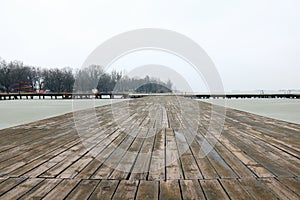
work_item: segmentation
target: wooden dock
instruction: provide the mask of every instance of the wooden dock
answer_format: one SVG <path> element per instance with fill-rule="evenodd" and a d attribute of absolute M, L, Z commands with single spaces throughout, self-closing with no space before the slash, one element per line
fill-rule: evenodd
<path fill-rule="evenodd" d="M 85 111 L 80 111 L 77 116 L 82 116 L 80 125 L 87 125 L 76 128 L 86 130 L 86 134 L 79 137 L 76 130 L 72 113 L 7 129 L 0 130 L 0 199 L 143 199 L 296 199 L 300 199 L 300 125 L 276 120 L 227 108 L 226 119 L 221 137 L 216 137 L 215 133 L 207 131 L 211 114 L 211 104 L 180 97 L 165 96 L 167 97 L 146 97 L 96 108 L 96 113 Z M 209 145 L 213 140 L 217 141 L 210 152 L 205 157 L 201 156 L 201 145 L 205 140 Z M 116 110 L 128 107 L 129 117 L 117 112 L 111 113 L 112 107 Z M 188 106 L 185 112 L 180 112 L 180 105 L 178 101 Z M 199 112 L 188 105 L 199 106 Z M 193 132 L 191 128 L 195 123 L 198 128 Z M 99 124 L 90 124 L 96 118 Z M 90 144 L 85 147 L 84 143 Z"/>

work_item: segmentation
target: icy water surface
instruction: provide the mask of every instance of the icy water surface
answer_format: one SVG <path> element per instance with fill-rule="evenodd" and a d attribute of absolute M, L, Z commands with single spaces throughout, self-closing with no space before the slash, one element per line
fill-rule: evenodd
<path fill-rule="evenodd" d="M 235 109 L 253 113 L 256 114 L 281 120 L 295 123 L 300 124 L 300 99 L 227 99 L 229 100 L 225 100 L 226 107 L 233 108 Z M 200 100 L 202 101 L 209 102 L 213 103 L 214 102 L 211 98 L 210 100 Z"/>
<path fill-rule="evenodd" d="M 60 115 L 67 113 L 72 112 L 72 100 L 6 100 L 4 101 L 0 101 L 0 129 L 2 129 L 14 126 L 31 122 L 52 117 Z M 112 99 L 114 100 L 106 99 L 102 99 L 100 100 L 73 100 L 76 101 L 76 110 L 83 109 L 86 107 L 97 106 L 101 106 L 117 102 L 122 101 L 121 99 Z"/>

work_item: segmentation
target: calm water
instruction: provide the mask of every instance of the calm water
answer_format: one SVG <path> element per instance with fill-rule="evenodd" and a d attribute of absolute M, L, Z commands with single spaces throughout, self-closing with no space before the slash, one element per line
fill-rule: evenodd
<path fill-rule="evenodd" d="M 6 100 L 8 101 L 0 101 L 0 129 L 2 129 L 14 126 L 31 122 L 52 117 L 68 113 L 73 111 L 72 106 L 73 105 L 72 100 L 10 100 L 12 101 Z M 76 110 L 83 109 L 95 106 L 101 106 L 121 101 L 123 100 L 119 99 L 114 99 L 112 100 L 108 99 L 94 100 L 76 100 L 74 106 Z"/>
<path fill-rule="evenodd" d="M 260 115 L 277 119 L 295 123 L 300 124 L 300 99 L 229 99 L 225 101 L 226 107 L 232 108 Z M 204 101 L 213 103 L 212 100 L 202 100 Z M 218 102 L 215 103 L 218 104 Z"/>

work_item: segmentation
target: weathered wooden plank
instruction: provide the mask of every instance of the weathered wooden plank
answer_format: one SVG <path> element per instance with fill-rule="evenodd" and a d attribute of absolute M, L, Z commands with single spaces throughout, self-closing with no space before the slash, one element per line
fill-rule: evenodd
<path fill-rule="evenodd" d="M 83 154 L 87 151 L 85 147 L 81 144 L 77 144 L 79 145 L 74 146 L 66 151 L 53 158 L 41 166 L 39 166 L 39 169 L 43 170 L 44 169 L 46 170 L 38 177 L 50 178 L 54 178 L 68 166 L 76 160 Z M 28 173 L 31 174 L 35 172 L 33 172 Z M 37 169 L 34 170 L 37 171 Z"/>
<path fill-rule="evenodd" d="M 219 178 L 219 176 L 218 174 L 206 156 L 205 157 L 202 149 L 202 145 L 198 143 L 200 141 L 196 140 L 197 133 L 196 132 L 192 132 L 187 130 L 189 128 L 184 125 L 183 128 L 187 129 L 186 130 L 182 130 L 186 139 L 187 143 L 190 147 L 191 151 L 195 158 L 195 162 L 196 161 L 202 175 L 205 179 L 212 179 Z M 181 121 L 183 120 L 181 119 L 180 119 Z"/>
<path fill-rule="evenodd" d="M 254 160 L 246 154 L 240 149 L 232 144 L 229 140 L 224 137 L 221 137 L 220 139 L 223 145 L 230 150 L 232 154 L 233 154 L 246 166 L 250 169 L 251 169 L 254 174 L 258 177 L 273 177 L 275 176 L 271 173 L 265 168 L 259 164 Z M 247 174 L 246 176 L 243 177 L 247 177 Z M 247 170 L 243 171 L 246 172 L 246 171 Z M 251 177 L 250 175 L 249 177 Z"/>
<path fill-rule="evenodd" d="M 160 190 L 159 199 L 170 200 L 179 200 L 181 199 L 181 195 L 180 188 L 178 180 L 168 180 L 166 181 L 161 181 L 160 184 Z"/>
<path fill-rule="evenodd" d="M 253 177 L 255 176 L 253 172 L 248 168 L 243 163 L 235 154 L 231 152 L 227 149 L 220 143 L 216 143 L 215 146 L 216 151 L 220 153 L 219 154 L 224 160 L 238 176 L 239 177 Z"/>
<path fill-rule="evenodd" d="M 102 180 L 98 185 L 89 198 L 89 199 L 94 200 L 100 199 L 105 200 L 110 200 L 114 194 L 119 182 L 118 180 Z"/>
<path fill-rule="evenodd" d="M 269 178 L 267 179 L 262 179 L 262 180 L 266 186 L 267 185 L 271 191 L 279 197 L 279 199 L 299 199 L 299 196 L 297 195 L 282 184 L 279 182 L 274 178 Z"/>
<path fill-rule="evenodd" d="M 43 164 L 53 157 L 59 154 L 65 150 L 66 146 L 71 146 L 76 144 L 80 141 L 73 137 L 72 139 L 71 136 L 69 141 L 69 139 L 65 139 L 62 143 L 58 143 L 56 148 L 53 149 L 51 148 L 48 149 L 48 147 L 46 148 L 50 151 L 47 151 L 41 155 L 40 156 L 36 156 L 35 159 L 29 161 L 24 165 L 10 172 L 9 171 L 9 175 L 13 177 L 17 177 L 22 175 L 32 170 Z"/>
<path fill-rule="evenodd" d="M 183 199 L 190 200 L 196 200 L 205 199 L 205 197 L 202 188 L 201 188 L 199 183 L 198 180 L 180 180 L 180 183 L 182 194 Z"/>
<path fill-rule="evenodd" d="M 253 142 L 254 140 L 254 147 L 257 151 L 264 152 L 265 156 L 269 158 L 276 162 L 276 164 L 279 164 L 279 166 L 286 166 L 288 170 L 292 174 L 296 175 L 300 173 L 300 169 L 299 168 L 294 166 L 294 165 L 299 163 L 299 159 L 297 159 L 289 153 L 285 153 L 285 152 L 274 145 L 270 145 L 273 143 L 270 143 L 269 137 L 266 138 L 266 135 L 260 136 L 263 135 L 259 132 L 257 136 L 257 131 L 255 131 L 250 128 L 246 130 L 254 134 L 248 134 L 248 136 Z"/>
<path fill-rule="evenodd" d="M 229 199 L 228 195 L 226 193 L 218 181 L 218 180 L 214 179 L 216 180 L 200 180 L 200 183 L 204 191 L 204 193 L 207 199 Z"/>
<path fill-rule="evenodd" d="M 57 199 L 55 200 L 60 200 L 65 199 L 65 197 L 77 186 L 80 181 L 80 179 L 65 179 L 63 180 L 42 199 L 48 200 Z"/>
<path fill-rule="evenodd" d="M 183 132 L 181 131 L 175 131 L 176 142 L 177 144 L 180 157 L 182 166 L 184 173 L 184 178 L 187 179 L 203 179 L 203 177 L 199 168 L 197 164 L 195 156 L 193 155 L 188 142 L 186 140 Z"/>
<path fill-rule="evenodd" d="M 237 178 L 237 176 L 233 171 L 231 168 L 223 159 L 213 148 L 208 154 L 207 157 L 212 165 L 213 165 L 214 169 L 216 169 L 217 172 L 221 178 Z"/>
<path fill-rule="evenodd" d="M 138 132 L 133 142 L 130 146 L 128 150 L 126 150 L 125 154 L 122 158 L 117 166 L 109 177 L 109 179 L 125 179 L 129 178 L 131 172 L 136 159 L 138 154 L 140 151 L 146 136 L 147 136 L 148 130 L 146 129 L 138 129 Z"/>
<path fill-rule="evenodd" d="M 172 129 L 168 128 L 166 128 L 166 179 L 170 180 L 171 179 L 182 179 L 183 177 L 182 169 L 180 160 L 180 156 L 178 152 L 176 143 L 175 134 Z"/>
<path fill-rule="evenodd" d="M 273 173 L 274 175 L 279 176 L 288 177 L 293 177 L 293 176 L 288 170 L 284 169 L 284 167 L 279 165 L 270 159 L 271 158 L 265 157 L 262 153 L 264 152 L 260 152 L 256 150 L 256 146 L 253 142 L 246 139 L 246 135 L 243 139 L 239 139 L 240 135 L 237 130 L 229 132 L 225 130 L 223 134 L 227 136 L 226 137 L 230 138 L 232 143 L 233 143 L 240 148 L 249 155 L 253 159 L 259 164 L 263 166 L 269 171 Z"/>
<path fill-rule="evenodd" d="M 2 195 L 16 186 L 22 182 L 25 181 L 25 178 L 10 178 L 6 180 L 1 182 L 0 185 L 0 196 Z"/>
<path fill-rule="evenodd" d="M 66 144 L 62 147 L 57 150 L 58 151 L 53 152 L 53 156 L 52 154 L 49 160 L 47 155 L 46 157 L 46 161 L 44 162 L 40 165 L 35 168 L 30 169 L 30 167 L 28 171 L 28 168 L 25 168 L 25 171 L 27 171 L 24 175 L 24 176 L 31 177 L 36 177 L 43 173 L 58 163 L 65 158 L 66 155 L 67 157 L 67 150 L 68 150 L 74 147 L 80 143 L 79 139 Z M 23 172 L 21 169 L 21 172 L 16 171 L 16 175 L 21 175 L 19 174 Z M 12 174 L 15 174 L 15 172 L 12 172 Z"/>
<path fill-rule="evenodd" d="M 68 195 L 65 199 L 88 199 L 88 198 L 92 193 L 98 184 L 99 182 L 99 180 L 82 180 Z"/>
<path fill-rule="evenodd" d="M 130 200 L 135 198 L 136 193 L 138 185 L 138 181 L 128 180 L 121 180 L 115 193 L 113 197 L 114 200 L 120 200 L 118 199 L 126 200 Z"/>
<path fill-rule="evenodd" d="M 86 141 L 87 143 L 91 143 L 90 144 L 89 146 L 84 145 L 80 143 L 80 144 L 69 149 L 63 154 L 61 154 L 57 157 L 60 161 L 58 162 L 56 161 L 54 166 L 39 176 L 42 177 L 55 177 L 63 171 L 78 159 L 79 159 L 85 155 L 86 154 L 99 143 L 102 141 L 100 140 L 99 142 L 97 139 L 99 136 L 95 134 L 93 136 L 89 137 Z M 87 157 L 89 158 L 92 156 L 88 155 Z M 93 141 L 96 140 L 96 142 Z"/>
<path fill-rule="evenodd" d="M 134 140 L 135 139 L 131 136 L 123 134 L 124 136 L 120 139 L 122 140 L 115 143 L 117 144 L 111 144 L 104 152 L 104 157 L 101 158 L 101 160 L 105 160 L 103 164 L 100 167 L 94 174 L 92 177 L 94 179 L 100 179 L 98 178 L 105 179 L 109 177 L 109 176 L 118 165 L 123 156 L 126 152 L 126 151 Z"/>
<path fill-rule="evenodd" d="M 6 200 L 6 199 L 8 200 L 15 199 L 19 198 L 25 194 L 30 190 L 40 183 L 40 182 L 44 180 L 39 178 L 36 178 L 32 179 L 28 179 L 25 181 L 21 183 L 12 189 L 10 190 L 2 196 L 1 195 L 1 199 Z"/>
<path fill-rule="evenodd" d="M 99 167 L 100 166 L 102 165 L 102 162 L 96 158 L 94 159 L 83 169 L 75 176 L 75 178 L 82 179 L 91 179 L 91 177 Z"/>
<path fill-rule="evenodd" d="M 99 155 L 99 153 L 103 151 L 103 150 L 106 146 L 106 140 L 108 137 L 110 141 L 111 140 L 115 139 L 118 135 L 118 131 L 110 129 L 109 129 L 101 133 L 102 136 L 101 137 L 99 133 L 99 137 L 97 139 L 96 145 L 95 145 L 86 153 L 75 162 L 63 171 L 58 177 L 63 178 L 74 178 L 77 174 L 81 172 L 81 170 L 87 166 L 91 161 L 95 159 L 96 156 L 94 155 Z M 89 178 L 87 177 L 82 177 L 85 178 Z"/>
<path fill-rule="evenodd" d="M 240 179 L 239 181 L 243 187 L 250 195 L 256 199 L 277 199 L 277 196 L 272 193 L 271 191 L 261 180 L 252 178 L 243 179 Z"/>
<path fill-rule="evenodd" d="M 33 188 L 28 192 L 19 199 L 41 199 L 55 187 L 58 183 L 62 181 L 63 180 L 57 179 L 46 179 Z"/>
<path fill-rule="evenodd" d="M 49 140 L 49 141 L 42 138 L 39 140 L 41 144 L 37 145 L 33 144 L 35 143 L 30 143 L 26 145 L 21 145 L 15 148 L 16 153 L 15 151 L 16 156 L 12 155 L 11 156 L 11 152 L 6 152 L 5 156 L 9 156 L 9 159 L 5 160 L 6 161 L 1 162 L 0 167 L 2 169 L 8 166 L 13 169 L 15 169 L 10 166 L 16 165 L 21 161 L 25 163 L 29 162 L 32 160 L 34 160 L 40 156 L 44 155 L 51 151 L 52 150 L 57 148 L 60 144 L 60 142 L 64 142 L 65 138 L 63 137 L 71 137 L 68 135 L 64 135 L 66 136 L 61 136 L 64 138 L 59 138 L 55 140 Z M 73 139 L 75 139 L 74 135 L 73 134 Z M 20 154 L 20 151 L 24 153 Z M 4 160 L 4 156 L 1 156 L 3 158 Z M 7 170 L 6 170 L 6 171 L 10 172 Z M 38 134 L 40 133 L 35 133 Z"/>
<path fill-rule="evenodd" d="M 146 180 L 148 175 L 153 147 L 154 147 L 154 143 L 156 134 L 156 130 L 152 128 L 150 129 L 149 129 L 147 137 L 144 142 L 142 147 L 139 153 L 136 161 L 133 167 L 132 172 L 130 176 L 130 180 Z"/>
<path fill-rule="evenodd" d="M 8 179 L 8 177 L 0 177 L 0 184 L 4 181 Z"/>
<path fill-rule="evenodd" d="M 249 194 L 242 186 L 237 179 L 220 179 L 220 181 L 227 193 L 231 199 L 239 199 L 244 200 L 253 199 Z"/>
<path fill-rule="evenodd" d="M 116 131 L 110 135 L 100 143 L 99 148 L 95 148 L 91 151 L 99 151 L 97 152 L 92 153 L 92 155 L 94 154 L 96 155 L 94 159 L 77 175 L 76 174 L 76 178 L 84 178 L 86 179 L 90 178 L 103 163 L 105 160 L 114 149 L 113 150 L 113 146 L 120 142 L 124 139 L 125 135 L 118 130 Z M 114 145 L 111 145 L 112 142 L 114 142 Z"/>
<path fill-rule="evenodd" d="M 219 176 L 218 174 L 211 164 L 207 158 L 208 157 L 202 157 L 202 153 L 200 153 L 200 146 L 194 141 L 190 144 L 192 151 L 193 151 L 196 158 L 196 161 L 200 169 L 202 174 L 205 179 L 214 179 L 219 178 Z"/>
<path fill-rule="evenodd" d="M 166 130 L 162 129 L 160 131 L 155 134 L 157 134 L 155 139 L 154 146 L 152 154 L 150 167 L 148 180 L 164 180 L 166 179 L 165 168 L 166 164 L 165 163 L 165 131 Z"/>
<path fill-rule="evenodd" d="M 278 178 L 279 182 L 283 184 L 296 194 L 298 194 L 299 197 L 300 195 L 300 180 L 295 178 Z"/>
<path fill-rule="evenodd" d="M 136 200 L 153 200 L 158 199 L 159 195 L 158 196 L 159 186 L 159 182 L 155 181 L 149 181 L 141 180 L 139 185 L 137 193 Z"/>
<path fill-rule="evenodd" d="M 84 155 L 86 156 L 80 157 L 78 161 L 74 163 L 63 171 L 60 175 L 56 176 L 59 178 L 73 178 L 89 163 L 94 159 L 93 157 L 89 155 Z"/>
<path fill-rule="evenodd" d="M 136 125 L 136 123 L 140 123 L 136 119 L 136 115 L 137 113 L 133 114 L 129 118 L 124 121 L 130 120 L 128 121 L 132 123 L 130 126 L 126 125 L 123 131 L 118 136 L 115 140 L 108 142 L 109 144 L 108 148 L 105 149 L 102 153 L 97 156 L 97 159 L 101 161 L 103 163 L 102 164 L 93 175 L 91 178 L 95 179 L 100 178 L 108 178 L 109 176 L 114 170 L 118 165 L 123 156 L 131 145 L 134 140 L 135 140 L 135 136 L 138 132 L 134 129 L 129 129 Z"/>

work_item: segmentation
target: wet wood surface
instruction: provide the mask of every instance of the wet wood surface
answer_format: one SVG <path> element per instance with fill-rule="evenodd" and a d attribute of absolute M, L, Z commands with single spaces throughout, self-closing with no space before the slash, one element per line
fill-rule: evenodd
<path fill-rule="evenodd" d="M 277 120 L 227 108 L 225 116 L 220 107 L 213 107 L 207 103 L 176 96 L 155 96 L 126 101 L 89 110 L 80 111 L 11 128 L 0 130 L 0 199 L 159 199 L 300 199 L 300 125 Z M 223 125 L 224 119 L 224 125 L 220 135 L 217 129 Z"/>

